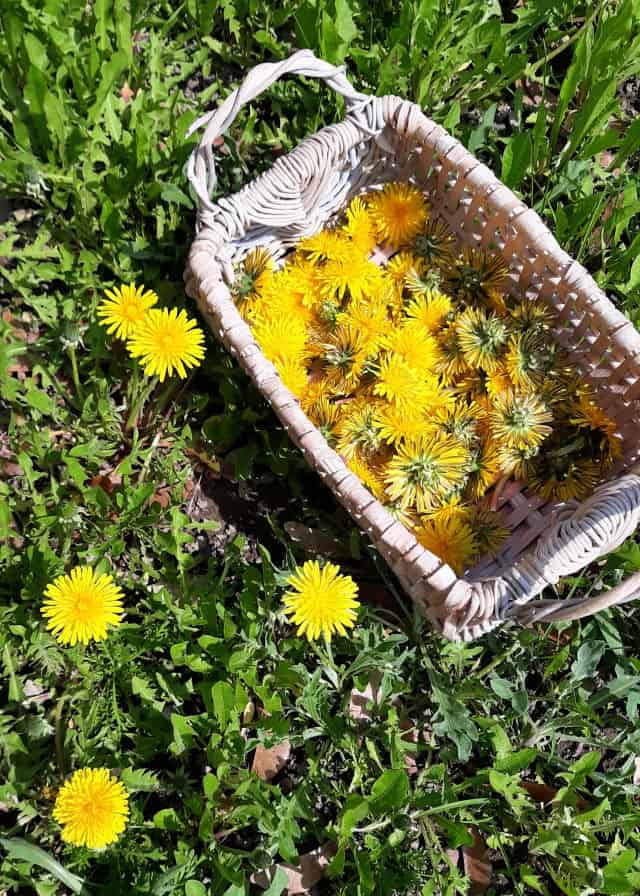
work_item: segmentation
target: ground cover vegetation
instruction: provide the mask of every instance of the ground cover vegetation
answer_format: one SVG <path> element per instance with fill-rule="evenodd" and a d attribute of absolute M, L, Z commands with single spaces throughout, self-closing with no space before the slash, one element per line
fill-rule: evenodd
<path fill-rule="evenodd" d="M 267 405 L 208 334 L 184 293 L 182 274 L 195 219 L 184 168 L 195 140 L 184 135 L 201 110 L 221 101 L 252 65 L 306 45 L 331 62 L 344 63 L 359 89 L 411 97 L 450 130 L 534 208 L 626 314 L 640 324 L 640 81 L 640 4 L 637 0 L 498 2 L 482 0 L 288 0 L 276 5 L 247 0 L 166 2 L 7 0 L 1 8 L 0 137 L 2 315 L 0 319 L 0 765 L 0 889 L 6 892 L 244 896 L 253 892 L 336 894 L 634 894 L 640 887 L 638 622 L 631 605 L 567 627 L 500 630 L 471 645 L 446 643 L 429 631 L 404 599 L 380 560 L 292 447 Z M 219 145 L 219 196 L 236 189 L 307 135 L 342 115 L 340 103 L 316 84 L 288 79 L 252 105 Z M 344 617 L 330 641 L 298 634 L 296 611 L 318 558 L 339 565 Z M 640 568 L 640 546 L 633 538 L 599 565 L 559 585 L 561 595 L 594 593 Z M 108 608 L 88 629 L 61 614 L 66 596 L 80 579 L 101 595 Z M 132 335 L 112 329 L 116 289 L 138 287 L 147 329 Z M 186 355 L 159 357 L 156 336 L 164 326 L 179 327 Z M 85 806 L 97 795 L 111 807 L 109 825 L 88 825 Z"/>

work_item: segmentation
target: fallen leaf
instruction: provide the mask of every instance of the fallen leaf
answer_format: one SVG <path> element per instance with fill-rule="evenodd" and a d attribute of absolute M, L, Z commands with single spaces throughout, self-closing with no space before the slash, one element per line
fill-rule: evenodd
<path fill-rule="evenodd" d="M 150 503 L 157 503 L 163 508 L 169 507 L 170 499 L 170 490 L 168 486 L 160 487 L 156 492 L 150 499 Z"/>
<path fill-rule="evenodd" d="M 5 462 L 2 466 L 2 472 L 6 477 L 20 476 L 23 474 L 23 470 L 19 464 L 11 462 Z"/>
<path fill-rule="evenodd" d="M 129 103 L 134 95 L 134 92 L 126 81 L 120 91 L 120 95 L 125 104 Z"/>
<path fill-rule="evenodd" d="M 270 868 L 262 870 L 251 875 L 250 882 L 266 890 L 280 868 L 287 876 L 287 886 L 286 893 L 290 896 L 305 894 L 321 880 L 330 861 L 336 852 L 336 845 L 332 843 L 327 844 L 299 857 L 299 865 L 295 866 L 287 863 L 274 864 Z"/>
<path fill-rule="evenodd" d="M 477 828 L 471 826 L 469 830 L 474 839 L 473 846 L 462 846 L 463 864 L 465 873 L 470 880 L 469 896 L 480 896 L 486 892 L 491 882 L 492 864 L 489 858 L 489 852 L 484 841 Z"/>
<path fill-rule="evenodd" d="M 288 761 L 291 753 L 291 746 L 289 740 L 285 740 L 269 749 L 260 744 L 256 748 L 251 769 L 262 781 L 270 781 L 281 771 Z"/>
<path fill-rule="evenodd" d="M 520 782 L 521 787 L 526 791 L 533 801 L 538 803 L 547 804 L 553 801 L 557 795 L 558 789 L 541 782 L 529 781 L 524 780 Z"/>
<path fill-rule="evenodd" d="M 370 721 L 372 716 L 370 704 L 379 705 L 380 692 L 381 674 L 376 672 L 372 673 L 366 686 L 363 691 L 353 688 L 351 692 L 348 708 L 349 715 L 356 721 Z"/>
<path fill-rule="evenodd" d="M 98 474 L 92 478 L 90 485 L 93 487 L 99 487 L 109 495 L 112 495 L 116 488 L 122 484 L 122 476 L 113 469 L 112 470 Z"/>
<path fill-rule="evenodd" d="M 640 757 L 635 757 L 634 761 L 634 765 L 633 784 L 637 786 L 640 785 Z"/>

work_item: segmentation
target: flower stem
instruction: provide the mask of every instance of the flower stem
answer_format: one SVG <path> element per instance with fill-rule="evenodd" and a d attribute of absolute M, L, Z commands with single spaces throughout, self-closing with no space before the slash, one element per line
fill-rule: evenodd
<path fill-rule="evenodd" d="M 137 395 L 132 394 L 129 416 L 125 425 L 125 431 L 128 432 L 136 425 L 137 421 L 141 414 L 145 403 L 158 383 L 157 377 L 151 377 L 147 382 L 137 383 L 136 388 Z"/>
<path fill-rule="evenodd" d="M 75 345 L 70 345 L 67 350 L 71 363 L 73 380 L 77 396 L 82 402 L 83 398 L 83 391 L 80 382 Z"/>

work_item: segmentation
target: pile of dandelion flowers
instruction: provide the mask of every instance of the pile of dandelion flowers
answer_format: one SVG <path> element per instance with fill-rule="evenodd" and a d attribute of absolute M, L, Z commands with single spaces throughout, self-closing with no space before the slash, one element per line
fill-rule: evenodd
<path fill-rule="evenodd" d="M 60 790 L 57 796 L 52 816 L 62 827 L 61 837 L 64 841 L 76 846 L 83 846 L 93 849 L 103 849 L 115 841 L 125 829 L 129 814 L 129 805 L 128 796 L 123 784 L 112 776 L 107 768 L 87 768 L 76 771 Z"/>
<path fill-rule="evenodd" d="M 285 615 L 289 616 L 292 623 L 297 626 L 297 634 L 306 636 L 308 640 L 317 640 L 322 634 L 328 642 L 335 632 L 344 635 L 347 629 L 353 627 L 358 606 L 357 593 L 357 586 L 350 576 L 341 575 L 338 565 L 328 563 L 321 568 L 317 561 L 307 561 L 290 576 L 287 583 L 290 588 L 283 597 Z"/>
<path fill-rule="evenodd" d="M 188 369 L 198 367 L 204 357 L 204 334 L 192 319 L 188 318 L 184 310 L 179 311 L 175 308 L 170 309 L 151 309 L 142 321 L 134 330 L 127 344 L 128 349 L 132 357 L 140 359 L 146 376 L 158 376 L 160 382 L 175 372 L 182 379 L 186 378 Z"/>
<path fill-rule="evenodd" d="M 69 574 L 58 577 L 44 591 L 45 601 L 40 612 L 48 619 L 47 627 L 62 644 L 73 646 L 78 643 L 86 644 L 93 640 L 100 641 L 107 637 L 109 627 L 119 625 L 123 616 L 123 594 L 110 575 L 96 573 L 91 567 L 75 567 Z"/>
<path fill-rule="evenodd" d="M 143 285 L 137 287 L 133 283 L 105 291 L 106 298 L 100 303 L 97 309 L 97 315 L 101 320 L 101 324 L 107 328 L 107 333 L 115 335 L 117 339 L 126 340 L 132 335 L 136 327 L 143 322 L 147 313 L 158 301 L 156 293 L 151 290 L 146 290 Z"/>

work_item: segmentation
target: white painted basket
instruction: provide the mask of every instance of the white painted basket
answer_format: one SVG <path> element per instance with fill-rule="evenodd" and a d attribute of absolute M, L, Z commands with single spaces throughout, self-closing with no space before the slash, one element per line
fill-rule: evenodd
<path fill-rule="evenodd" d="M 510 619 L 525 622 L 575 619 L 640 596 L 640 572 L 631 576 L 610 591 L 582 600 L 531 600 L 563 576 L 574 574 L 620 545 L 640 524 L 640 334 L 606 297 L 585 270 L 561 249 L 541 219 L 447 132 L 425 116 L 417 105 L 394 96 L 374 97 L 356 92 L 342 71 L 303 49 L 281 63 L 257 65 L 219 108 L 198 120 L 191 130 L 205 129 L 189 163 L 189 177 L 198 199 L 197 233 L 190 252 L 186 283 L 211 328 L 271 404 L 294 443 L 385 558 L 407 592 L 441 634 L 453 639 L 471 640 Z M 514 482 L 500 494 L 501 514 L 512 534 L 498 558 L 459 577 L 384 509 L 326 442 L 261 351 L 232 301 L 233 265 L 255 246 L 266 246 L 277 260 L 303 237 L 316 232 L 343 210 L 353 196 L 389 181 L 411 181 L 427 194 L 433 215 L 440 215 L 462 244 L 500 252 L 510 268 L 513 295 L 544 300 L 556 312 L 556 337 L 597 392 L 599 403 L 616 422 L 623 441 L 623 461 L 587 501 L 560 506 L 526 494 Z M 286 73 L 322 79 L 345 98 L 345 119 L 312 135 L 239 192 L 214 202 L 211 197 L 216 185 L 214 142 L 230 127 L 240 109 Z"/>

